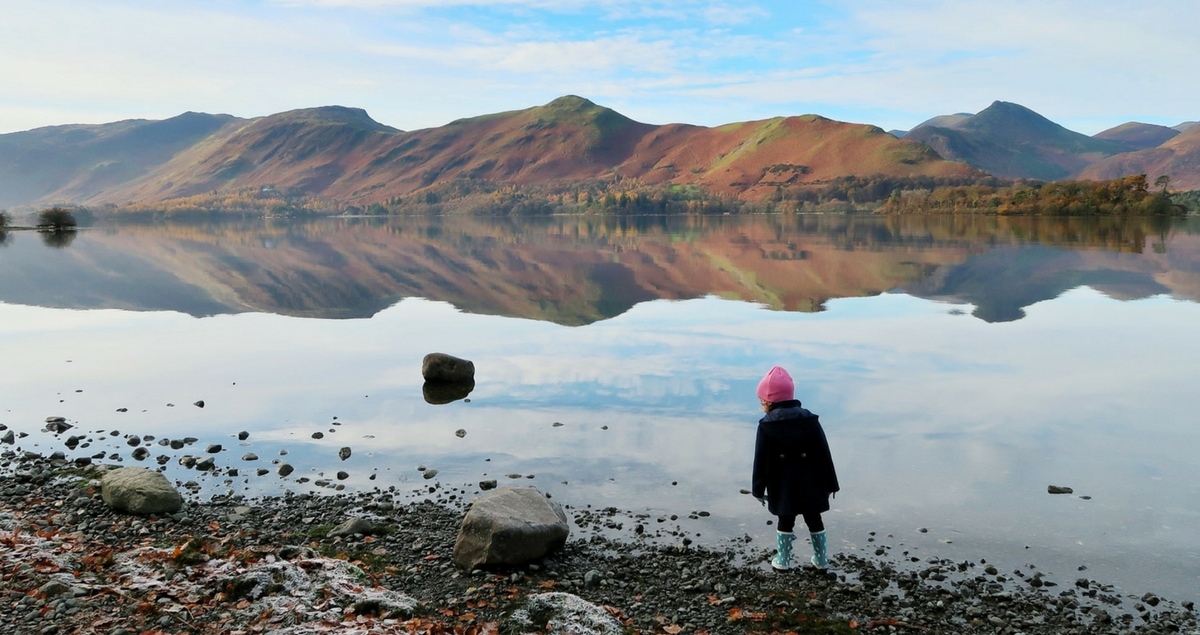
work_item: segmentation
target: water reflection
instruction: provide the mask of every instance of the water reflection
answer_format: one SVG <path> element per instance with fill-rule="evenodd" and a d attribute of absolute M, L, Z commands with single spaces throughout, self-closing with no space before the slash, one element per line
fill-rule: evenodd
<path fill-rule="evenodd" d="M 442 405 L 466 399 L 475 387 L 474 381 L 469 382 L 425 382 L 422 387 L 422 393 L 426 402 L 432 405 Z"/>
<path fill-rule="evenodd" d="M 40 230 L 38 233 L 44 244 L 48 247 L 60 249 L 71 246 L 78 235 L 76 230 Z"/>
<path fill-rule="evenodd" d="M 1121 300 L 1165 294 L 1194 301 L 1200 299 L 1200 238 L 1195 219 L 801 216 L 745 217 L 561 217 L 529 220 L 468 218 L 340 219 L 301 222 L 247 221 L 160 225 L 116 225 L 87 232 L 82 239 L 54 234 L 54 247 L 72 246 L 63 257 L 47 259 L 29 241 L 14 241 L 1 260 L 9 275 L 0 281 L 0 301 L 48 307 L 174 310 L 198 316 L 252 311 L 319 318 L 364 318 L 404 298 L 419 297 L 445 301 L 470 312 L 580 325 L 611 318 L 644 301 L 715 296 L 757 303 L 781 311 L 820 312 L 832 298 L 871 296 L 898 288 L 917 296 L 972 304 L 975 317 L 994 322 L 1018 320 L 1028 306 L 1085 284 Z"/>

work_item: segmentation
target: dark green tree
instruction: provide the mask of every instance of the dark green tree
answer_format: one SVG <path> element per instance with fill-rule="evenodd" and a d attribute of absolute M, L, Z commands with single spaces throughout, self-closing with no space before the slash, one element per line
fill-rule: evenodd
<path fill-rule="evenodd" d="M 73 213 L 69 210 L 60 206 L 56 206 L 39 212 L 37 218 L 37 228 L 48 231 L 72 231 L 77 227 L 77 222 Z"/>
<path fill-rule="evenodd" d="M 1153 184 L 1157 187 L 1161 187 L 1163 194 L 1166 194 L 1170 181 L 1170 177 L 1167 175 L 1162 175 L 1157 178 Z"/>

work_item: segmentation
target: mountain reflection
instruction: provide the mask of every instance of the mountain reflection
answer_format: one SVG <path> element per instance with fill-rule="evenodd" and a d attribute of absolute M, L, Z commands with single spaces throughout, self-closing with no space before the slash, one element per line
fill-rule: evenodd
<path fill-rule="evenodd" d="M 236 221 L 203 223 L 117 224 L 81 232 L 52 253 L 24 236 L 11 236 L 1 253 L 0 302 L 51 307 L 178 311 L 198 316 L 251 311 L 320 318 L 366 318 L 408 296 L 445 301 L 465 311 L 581 325 L 616 316 L 642 301 L 715 295 L 788 311 L 820 311 L 829 299 L 872 295 L 899 289 L 916 296 L 972 303 L 980 320 L 1019 320 L 1025 307 L 1085 284 L 1120 300 L 1163 294 L 1200 301 L 1200 228 L 1194 219 L 907 217 L 772 215 L 743 217 L 559 217 L 528 219 L 464 217 Z"/>

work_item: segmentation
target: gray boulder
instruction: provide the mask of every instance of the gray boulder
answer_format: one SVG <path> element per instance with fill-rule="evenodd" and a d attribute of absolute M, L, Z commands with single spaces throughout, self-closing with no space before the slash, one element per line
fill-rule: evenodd
<path fill-rule="evenodd" d="M 423 378 L 428 382 L 454 383 L 458 384 L 473 383 L 475 370 L 473 362 L 442 353 L 430 353 L 423 358 L 422 367 Z"/>
<path fill-rule="evenodd" d="M 333 537 L 340 536 L 350 536 L 356 534 L 369 535 L 379 532 L 379 527 L 373 523 L 363 518 L 350 518 L 329 532 L 329 536 Z"/>
<path fill-rule="evenodd" d="M 174 514 L 182 508 L 183 498 L 162 473 L 150 469 L 135 467 L 125 467 L 107 472 L 101 479 L 101 492 L 104 502 L 116 510 L 134 514 Z"/>
<path fill-rule="evenodd" d="M 547 635 L 622 635 L 626 631 L 617 620 L 603 608 L 568 593 L 555 592 L 530 595 L 524 608 L 519 609 L 510 614 L 501 625 L 500 632 L 514 634 L 539 633 Z"/>
<path fill-rule="evenodd" d="M 475 500 L 464 517 L 453 551 L 452 560 L 458 566 L 467 570 L 486 565 L 517 565 L 541 558 L 564 544 L 570 532 L 567 518 L 560 505 L 550 501 L 534 487 L 506 487 L 491 491 Z"/>

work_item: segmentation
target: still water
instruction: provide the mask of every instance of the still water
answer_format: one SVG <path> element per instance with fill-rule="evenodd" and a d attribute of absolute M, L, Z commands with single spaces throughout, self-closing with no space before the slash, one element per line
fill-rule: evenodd
<path fill-rule="evenodd" d="M 107 225 L 51 242 L 33 233 L 10 233 L 0 245 L 0 423 L 23 436 L 0 450 L 64 451 L 69 456 L 116 455 L 125 464 L 156 466 L 154 456 L 168 455 L 167 475 L 198 484 L 192 497 L 392 487 L 416 498 L 459 486 L 473 496 L 481 479 L 538 487 L 569 507 L 612 507 L 670 520 L 705 545 L 749 540 L 765 549 L 774 542 L 770 518 L 746 493 L 757 411 L 756 382 L 773 363 L 786 366 L 796 379 L 798 398 L 824 421 L 843 488 L 826 519 L 832 552 L 871 554 L 880 543 L 892 546 L 887 558 L 989 559 L 1003 570 L 1033 565 L 1063 586 L 1084 575 L 1113 584 L 1124 594 L 1151 591 L 1176 600 L 1195 600 L 1200 583 L 1200 434 L 1194 410 L 1200 351 L 1200 227 L 1196 219 L 1169 221 L 882 219 L 834 215 L 611 219 L 567 217 L 522 221 L 469 218 L 370 219 Z M 434 406 L 422 397 L 421 359 L 434 350 L 474 360 L 478 384 L 467 399 Z M 149 443 L 150 459 L 133 460 L 127 435 L 199 439 L 181 451 Z M 214 474 L 185 469 L 178 456 L 204 456 L 208 444 L 223 444 Z M 63 416 L 76 427 L 62 436 L 43 430 L 48 416 Z M 86 447 L 65 448 L 69 434 L 87 436 Z M 278 460 L 297 468 L 288 478 L 275 475 Z M 1071 486 L 1073 495 L 1049 495 L 1048 485 Z"/>

